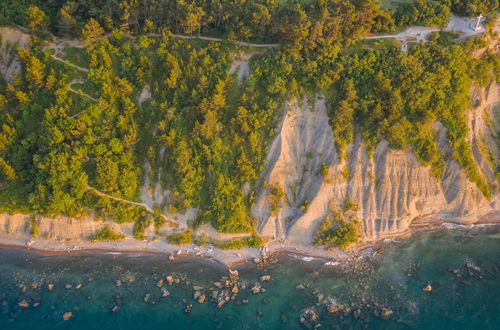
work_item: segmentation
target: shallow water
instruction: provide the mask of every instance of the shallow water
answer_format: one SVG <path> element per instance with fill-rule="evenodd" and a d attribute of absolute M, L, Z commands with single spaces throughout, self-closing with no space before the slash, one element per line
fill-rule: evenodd
<path fill-rule="evenodd" d="M 218 265 L 198 259 L 179 259 L 173 262 L 162 255 L 123 255 L 86 253 L 47 256 L 22 251 L 0 249 L 0 329 L 279 329 L 298 329 L 305 328 L 299 321 L 302 310 L 312 306 L 318 315 L 318 320 L 308 322 L 312 326 L 319 323 L 325 329 L 337 328 L 348 329 L 496 329 L 500 328 L 500 229 L 491 230 L 443 231 L 419 234 L 410 239 L 385 244 L 384 253 L 370 258 L 364 258 L 350 265 L 343 265 L 316 259 L 305 261 L 297 257 L 281 256 L 277 262 L 262 267 L 243 265 L 238 268 L 240 275 L 239 283 L 249 283 L 247 290 L 242 288 L 236 297 L 220 308 L 211 300 L 199 305 L 193 298 L 193 286 L 203 287 L 208 295 L 210 286 L 228 271 Z M 163 298 L 156 282 L 167 275 L 181 279 L 180 284 L 164 285 L 171 295 Z M 328 304 L 344 304 L 344 310 L 334 313 L 327 313 Z M 258 281 L 266 291 L 253 295 L 249 288 Z M 261 275 L 271 275 L 271 281 L 259 282 Z M 73 316 L 67 321 L 62 320 L 64 313 L 71 311 Z M 382 319 L 381 314 L 383 308 L 393 313 Z M 433 287 L 431 292 L 422 291 L 428 283 Z M 191 312 L 185 314 L 187 304 L 193 304 Z M 30 307 L 17 306 L 24 299 Z M 54 285 L 52 292 L 47 289 L 48 283 Z"/>

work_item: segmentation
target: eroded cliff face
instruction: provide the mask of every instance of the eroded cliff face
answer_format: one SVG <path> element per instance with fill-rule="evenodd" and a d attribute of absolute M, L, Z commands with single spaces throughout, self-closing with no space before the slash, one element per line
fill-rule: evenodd
<path fill-rule="evenodd" d="M 21 70 L 21 64 L 15 56 L 17 48 L 26 47 L 30 40 L 30 36 L 24 33 L 18 29 L 11 27 L 0 27 L 0 74 L 6 81 L 10 82 L 12 81 L 14 72 Z"/>
<path fill-rule="evenodd" d="M 261 178 L 263 184 L 252 212 L 260 222 L 259 230 L 261 235 L 294 243 L 311 244 L 314 240 L 314 235 L 321 222 L 333 211 L 341 210 L 347 201 L 354 206 L 353 211 L 362 223 L 362 240 L 369 241 L 405 234 L 414 223 L 447 221 L 463 224 L 471 224 L 485 219 L 500 220 L 500 201 L 496 186 L 495 171 L 498 160 L 498 150 L 495 135 L 498 126 L 499 84 L 494 84 L 478 93 L 479 105 L 468 113 L 471 143 L 475 159 L 481 169 L 481 173 L 493 189 L 492 199 L 488 200 L 468 178 L 455 159 L 448 159 L 443 175 L 439 179 L 433 176 L 430 168 L 421 164 L 411 150 L 401 151 L 390 150 L 386 141 L 380 141 L 373 155 L 369 155 L 359 139 L 349 147 L 347 161 L 340 161 L 335 149 L 334 138 L 329 124 L 324 101 L 319 98 L 312 102 L 291 102 L 286 105 L 285 113 L 277 135 L 272 143 L 264 172 Z M 438 121 L 435 126 L 440 136 L 439 147 L 448 151 L 446 130 Z M 273 188 L 280 187 L 285 194 L 276 209 L 271 205 Z M 321 170 L 325 165 L 328 169 L 328 174 Z"/>
<path fill-rule="evenodd" d="M 119 224 L 113 222 L 97 221 L 93 215 L 86 216 L 79 218 L 57 217 L 53 218 L 49 217 L 35 216 L 23 214 L 8 214 L 4 213 L 0 215 L 0 237 L 16 239 L 32 239 L 36 238 L 59 243 L 70 242 L 79 242 L 88 240 L 89 236 L 93 235 L 107 225 L 116 233 L 123 234 L 125 238 L 133 239 L 133 223 L 123 223 Z M 147 237 L 152 237 L 161 234 L 170 234 L 174 229 L 169 225 L 165 223 L 160 229 L 158 233 L 156 233 L 153 225 L 148 226 L 144 234 Z M 36 228 L 37 235 L 33 235 L 32 228 Z M 32 222 L 36 223 L 34 226 Z"/>

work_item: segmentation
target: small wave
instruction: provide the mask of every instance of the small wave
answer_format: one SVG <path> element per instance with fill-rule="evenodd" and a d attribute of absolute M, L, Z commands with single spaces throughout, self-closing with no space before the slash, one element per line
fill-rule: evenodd
<path fill-rule="evenodd" d="M 317 258 L 306 256 L 298 256 L 298 259 L 308 262 L 315 260 Z"/>
<path fill-rule="evenodd" d="M 120 252 L 106 252 L 103 254 L 110 255 L 120 255 L 124 253 Z"/>
<path fill-rule="evenodd" d="M 330 266 L 336 266 L 341 265 L 341 263 L 336 261 L 329 261 L 327 262 L 323 265 Z"/>

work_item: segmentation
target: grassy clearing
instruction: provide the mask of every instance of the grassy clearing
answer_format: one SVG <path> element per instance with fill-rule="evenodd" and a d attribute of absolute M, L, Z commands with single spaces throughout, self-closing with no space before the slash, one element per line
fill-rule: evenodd
<path fill-rule="evenodd" d="M 69 47 L 64 50 L 64 59 L 69 62 L 74 64 L 80 67 L 87 68 L 89 65 L 89 60 L 88 55 L 85 49 L 81 48 Z"/>

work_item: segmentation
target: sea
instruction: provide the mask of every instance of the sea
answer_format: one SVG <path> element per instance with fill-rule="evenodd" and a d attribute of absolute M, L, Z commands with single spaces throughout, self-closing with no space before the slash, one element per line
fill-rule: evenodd
<path fill-rule="evenodd" d="M 349 263 L 344 263 L 291 255 L 279 255 L 265 265 L 255 265 L 252 261 L 235 267 L 231 275 L 228 269 L 213 261 L 191 257 L 180 257 L 170 261 L 167 256 L 158 254 L 83 252 L 51 255 L 12 249 L 0 249 L 0 330 L 27 329 L 34 330 L 57 329 L 239 329 L 500 329 L 500 227 L 479 228 L 445 229 L 414 234 L 411 238 L 385 241 L 378 252 L 368 253 Z"/>

